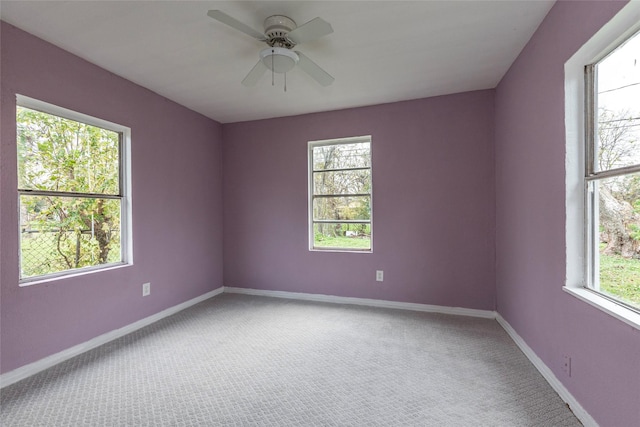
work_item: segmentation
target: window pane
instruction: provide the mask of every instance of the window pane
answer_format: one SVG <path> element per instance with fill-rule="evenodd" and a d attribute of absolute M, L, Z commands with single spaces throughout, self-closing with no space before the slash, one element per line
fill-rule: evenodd
<path fill-rule="evenodd" d="M 314 194 L 365 194 L 370 193 L 371 171 L 369 168 L 362 170 L 338 171 L 331 172 L 327 171 L 313 173 L 314 177 Z"/>
<path fill-rule="evenodd" d="M 17 111 L 18 184 L 20 189 L 86 193 L 119 194 L 119 133 L 18 106 Z"/>
<path fill-rule="evenodd" d="M 122 261 L 120 241 L 120 225 L 121 201 L 116 199 L 43 196 L 20 195 L 20 219 L 21 279 L 85 267 Z"/>
<path fill-rule="evenodd" d="M 595 170 L 600 171 L 640 164 L 640 33 L 635 36 L 600 62 L 597 66 L 597 126 L 596 161 Z"/>
<path fill-rule="evenodd" d="M 597 207 L 595 216 L 598 220 L 598 247 L 595 251 L 596 263 L 600 267 L 596 272 L 597 278 L 594 288 L 599 291 L 628 304 L 640 309 L 640 173 L 605 179 L 591 183 L 597 197 Z"/>
<path fill-rule="evenodd" d="M 340 144 L 335 144 L 323 146 L 318 146 L 313 148 L 313 170 L 339 169 L 366 167 L 371 167 L 370 156 L 370 142 L 364 142 L 362 143 Z"/>
<path fill-rule="evenodd" d="M 359 196 L 357 197 L 316 197 L 313 201 L 313 212 L 314 220 L 370 220 L 370 196 Z"/>
<path fill-rule="evenodd" d="M 367 250 L 371 250 L 371 235 L 370 224 L 355 224 L 342 223 L 338 224 L 314 224 L 314 248 L 337 248 L 346 249 Z"/>

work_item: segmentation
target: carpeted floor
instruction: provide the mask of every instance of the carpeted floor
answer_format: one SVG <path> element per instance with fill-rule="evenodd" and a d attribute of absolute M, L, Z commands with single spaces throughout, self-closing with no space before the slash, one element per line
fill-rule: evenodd
<path fill-rule="evenodd" d="M 223 294 L 1 390 L 1 426 L 425 426 L 580 426 L 577 419 L 494 320 L 344 305 L 338 305 L 229 294 Z"/>

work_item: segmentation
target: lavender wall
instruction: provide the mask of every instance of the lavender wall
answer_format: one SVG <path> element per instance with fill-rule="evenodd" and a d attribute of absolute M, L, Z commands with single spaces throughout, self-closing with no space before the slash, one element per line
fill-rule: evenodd
<path fill-rule="evenodd" d="M 221 125 L 8 25 L 1 23 L 1 167 L 0 225 L 1 239 L 1 372 L 6 372 L 203 294 L 222 285 L 222 208 Z M 134 266 L 25 287 L 18 287 L 18 254 L 15 127 L 15 93 L 35 98 L 130 127 L 132 131 L 132 173 Z M 141 283 L 152 282 L 152 294 L 144 299 L 141 295 Z"/>
<path fill-rule="evenodd" d="M 225 285 L 230 286 L 368 298 L 494 310 L 494 238 L 493 91 L 480 91 L 434 98 L 277 119 L 223 125 L 225 253 Z M 307 212 L 307 141 L 372 134 L 374 249 L 373 254 L 313 252 L 308 251 Z M 384 282 L 375 282 L 376 269 L 384 270 Z"/>
<path fill-rule="evenodd" d="M 623 426 L 640 425 L 640 332 L 562 291 L 565 275 L 565 193 L 564 62 L 625 4 L 620 2 L 559 2 L 553 8 L 496 90 L 496 177 L 497 309 L 601 426 Z M 565 374 L 561 368 L 564 354 L 572 356 L 572 377 Z"/>

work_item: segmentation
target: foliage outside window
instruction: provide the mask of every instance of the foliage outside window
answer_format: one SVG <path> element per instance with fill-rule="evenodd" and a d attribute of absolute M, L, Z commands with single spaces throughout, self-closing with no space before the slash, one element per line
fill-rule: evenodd
<path fill-rule="evenodd" d="M 588 228 L 587 287 L 632 309 L 640 311 L 640 34 L 636 34 L 599 61 L 585 68 L 589 91 L 587 95 L 588 126 L 587 133 L 586 191 Z"/>
<path fill-rule="evenodd" d="M 126 254 L 123 235 L 125 207 L 123 165 L 123 138 L 127 129 L 67 110 L 24 97 L 19 97 L 16 112 L 18 167 L 18 185 L 20 217 L 20 278 L 24 281 L 34 278 L 125 262 Z"/>
<path fill-rule="evenodd" d="M 309 204 L 310 246 L 311 250 L 372 251 L 371 154 L 371 137 L 359 137 L 335 140 L 309 142 L 309 188 L 310 200 Z"/>

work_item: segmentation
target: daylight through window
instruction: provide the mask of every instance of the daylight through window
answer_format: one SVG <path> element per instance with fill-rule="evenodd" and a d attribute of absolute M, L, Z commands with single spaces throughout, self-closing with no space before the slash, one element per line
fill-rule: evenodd
<path fill-rule="evenodd" d="M 640 34 L 636 34 L 599 61 L 586 67 L 586 76 L 590 90 L 587 94 L 588 127 L 587 132 L 586 192 L 588 224 L 588 238 L 587 287 L 635 310 L 640 310 Z"/>
<path fill-rule="evenodd" d="M 123 167 L 123 141 L 128 129 L 57 107 L 24 97 L 19 97 L 16 112 L 18 167 L 18 184 L 20 219 L 20 276 L 22 280 L 124 262 L 126 257 L 125 191 Z"/>
<path fill-rule="evenodd" d="M 371 137 L 360 137 L 326 141 L 309 142 L 309 189 L 310 199 L 309 204 L 310 250 L 372 251 L 371 149 Z"/>

